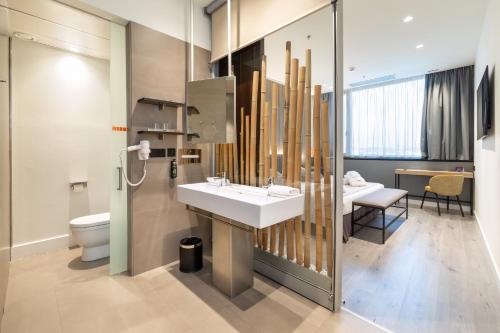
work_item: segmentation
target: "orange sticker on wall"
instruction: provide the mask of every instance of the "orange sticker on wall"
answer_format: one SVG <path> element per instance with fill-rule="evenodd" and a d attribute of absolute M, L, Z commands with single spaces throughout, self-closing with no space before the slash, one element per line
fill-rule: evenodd
<path fill-rule="evenodd" d="M 112 127 L 112 131 L 123 132 L 129 131 L 128 130 L 128 128 L 127 127 L 113 126 Z"/>

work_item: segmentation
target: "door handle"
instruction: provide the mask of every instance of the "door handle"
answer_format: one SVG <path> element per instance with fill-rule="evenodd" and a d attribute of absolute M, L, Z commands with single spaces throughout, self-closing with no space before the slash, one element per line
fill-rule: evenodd
<path fill-rule="evenodd" d="M 122 167 L 117 167 L 118 175 L 118 188 L 117 186 L 116 190 L 121 191 L 122 191 Z"/>

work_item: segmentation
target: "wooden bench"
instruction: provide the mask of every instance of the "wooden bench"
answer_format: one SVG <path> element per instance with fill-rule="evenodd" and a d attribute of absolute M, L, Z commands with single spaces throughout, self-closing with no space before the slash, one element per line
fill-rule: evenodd
<path fill-rule="evenodd" d="M 370 224 L 372 221 L 364 224 L 356 223 L 368 214 L 372 212 L 373 210 L 362 216 L 355 219 L 354 216 L 356 214 L 351 214 L 351 236 L 354 236 L 355 231 L 354 228 L 355 225 L 361 226 L 362 228 L 366 227 L 382 231 L 382 244 L 385 244 L 385 233 L 386 229 L 400 217 L 404 213 L 406 213 L 406 219 L 408 219 L 408 191 L 399 189 L 384 188 L 371 193 L 357 199 L 352 202 L 352 213 L 354 210 L 355 206 L 366 207 L 381 210 L 382 216 L 382 226 L 380 227 Z M 386 209 L 391 207 L 399 208 L 403 210 L 386 225 Z M 406 198 L 406 206 L 404 207 L 398 206 L 397 204 L 402 198 Z"/>

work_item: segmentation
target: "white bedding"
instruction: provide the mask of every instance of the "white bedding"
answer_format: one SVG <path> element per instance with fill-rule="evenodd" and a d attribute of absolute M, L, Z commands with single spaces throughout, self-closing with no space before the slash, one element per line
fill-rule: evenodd
<path fill-rule="evenodd" d="M 344 186 L 345 191 L 343 195 L 343 215 L 351 214 L 352 209 L 352 201 L 365 195 L 371 193 L 380 189 L 384 188 L 384 185 L 379 183 L 373 183 L 367 182 L 367 185 L 362 187 L 355 187 L 347 185 Z M 311 220 L 314 224 L 315 217 L 314 202 L 314 183 L 311 183 Z M 305 191 L 305 184 L 303 181 L 301 184 L 301 192 L 304 193 Z M 359 209 L 361 207 L 356 207 L 355 210 Z M 324 195 L 322 191 L 322 200 Z M 332 199 L 333 197 L 333 190 L 332 192 Z M 333 175 L 332 177 L 332 183 L 333 181 Z M 323 187 L 323 181 L 322 183 L 322 189 Z"/>

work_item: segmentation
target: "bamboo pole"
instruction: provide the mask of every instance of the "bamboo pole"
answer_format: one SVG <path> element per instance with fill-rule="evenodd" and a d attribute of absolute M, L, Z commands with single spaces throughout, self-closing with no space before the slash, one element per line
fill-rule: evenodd
<path fill-rule="evenodd" d="M 322 268 L 323 246 L 322 198 L 321 193 L 321 171 L 320 148 L 320 109 L 321 85 L 315 85 L 314 90 L 314 116 L 313 120 L 314 136 L 313 138 L 314 142 L 313 150 L 314 160 L 314 187 L 315 209 L 315 218 L 316 240 L 316 271 L 321 272 Z"/>
<path fill-rule="evenodd" d="M 269 142 L 269 102 L 265 102 L 264 108 L 263 129 L 264 129 L 262 146 L 263 154 L 264 164 L 263 173 L 264 171 L 263 178 L 265 182 L 270 176 L 270 165 Z M 262 241 L 263 249 L 267 251 L 269 248 L 269 240 L 270 228 L 265 228 L 262 232 Z"/>
<path fill-rule="evenodd" d="M 289 120 L 288 139 L 287 184 L 287 186 L 294 186 L 294 166 L 295 158 L 294 160 L 295 146 L 296 117 L 297 101 L 297 90 L 298 78 L 297 74 L 298 70 L 298 59 L 293 58 L 291 62 L 291 75 L 290 98 Z M 294 226 L 293 219 L 287 220 L 286 228 L 287 236 L 286 240 L 287 248 L 287 257 L 290 261 L 295 259 L 294 246 Z"/>
<path fill-rule="evenodd" d="M 231 143 L 232 148 L 233 174 L 233 182 L 235 183 L 239 183 L 239 176 L 238 155 L 238 146 L 237 142 L 232 144 Z"/>
<path fill-rule="evenodd" d="M 250 118 L 247 114 L 247 116 L 245 116 L 245 143 L 246 147 L 245 152 L 245 184 L 248 185 L 250 184 L 250 132 Z"/>
<path fill-rule="evenodd" d="M 228 162 L 228 172 L 229 176 L 227 178 L 232 182 L 230 183 L 234 183 L 234 167 L 233 144 L 227 144 Z"/>
<path fill-rule="evenodd" d="M 215 144 L 214 149 L 215 147 L 215 157 L 216 167 L 215 165 L 216 170 L 215 171 L 217 176 L 219 174 L 221 170 L 220 159 L 220 146 L 219 144 Z"/>
<path fill-rule="evenodd" d="M 283 114 L 284 124 L 283 141 L 282 166 L 282 177 L 285 182 L 287 178 L 287 170 L 288 148 L 288 131 L 289 113 L 290 91 L 290 77 L 291 55 L 291 42 L 287 40 L 286 44 L 285 61 L 285 74 L 284 97 L 284 105 Z M 279 247 L 278 252 L 279 256 L 283 257 L 285 253 L 284 247 L 285 247 L 286 230 L 285 229 L 286 222 L 282 222 L 279 226 Z"/>
<path fill-rule="evenodd" d="M 291 42 L 287 40 L 286 45 L 285 73 L 284 101 L 284 126 L 283 145 L 282 168 L 282 174 L 284 179 L 287 179 L 287 173 L 288 151 L 288 128 L 289 116 L 290 94 L 290 77 L 291 55 Z"/>
<path fill-rule="evenodd" d="M 228 177 L 229 171 L 228 151 L 228 144 L 224 144 L 222 145 L 223 153 L 223 160 L 224 166 L 223 170 L 225 173 L 226 177 Z"/>
<path fill-rule="evenodd" d="M 245 135 L 246 135 L 245 139 L 246 149 L 245 153 L 246 157 L 245 161 L 246 167 L 245 165 L 246 175 L 246 184 L 250 186 L 250 131 L 250 116 L 246 115 L 248 116 L 245 116 Z M 253 230 L 252 236 L 252 240 L 254 247 L 257 243 L 257 233 L 255 227 Z"/>
<path fill-rule="evenodd" d="M 265 157 L 263 141 L 264 139 L 264 117 L 266 98 L 266 57 L 264 54 L 262 57 L 261 69 L 260 86 L 260 111 L 259 115 L 260 121 L 259 149 L 259 184 L 263 185 L 264 180 L 264 176 L 265 170 L 264 172 Z"/>
<path fill-rule="evenodd" d="M 311 228 L 311 217 L 310 213 L 311 205 L 311 195 L 310 197 L 311 188 L 310 184 L 311 178 L 311 49 L 306 49 L 306 68 L 305 91 L 305 133 L 304 137 L 305 141 L 305 212 L 304 235 L 304 266 L 308 268 L 310 267 Z"/>
<path fill-rule="evenodd" d="M 259 75 L 259 71 L 254 71 L 253 76 L 251 108 L 251 114 L 250 153 L 250 185 L 254 186 L 258 186 L 256 179 L 256 155 L 257 133 L 257 105 L 258 95 Z"/>
<path fill-rule="evenodd" d="M 325 227 L 326 239 L 327 263 L 327 273 L 331 278 L 333 270 L 333 249 L 332 226 L 332 199 L 331 188 L 330 165 L 329 129 L 328 101 L 322 101 L 322 139 L 323 161 L 324 194 Z"/>
<path fill-rule="evenodd" d="M 271 175 L 275 180 L 277 176 L 277 123 L 278 101 L 278 84 L 273 82 L 272 89 L 272 105 L 271 128 Z M 276 251 L 277 225 L 275 224 L 271 226 L 270 245 L 270 252 L 274 254 Z"/>
<path fill-rule="evenodd" d="M 239 170 L 239 181 L 240 185 L 245 183 L 245 178 L 244 180 L 245 174 L 245 164 L 244 166 L 245 160 L 244 138 L 244 132 L 245 134 L 244 127 L 244 107 L 241 107 L 240 114 L 240 148 L 239 161 L 240 165 Z"/>
<path fill-rule="evenodd" d="M 295 158 L 294 167 L 294 187 L 300 190 L 301 188 L 301 176 L 302 142 L 302 128 L 303 116 L 304 94 L 305 77 L 306 67 L 300 67 L 299 72 L 298 87 L 296 111 L 295 149 L 294 154 Z M 294 225 L 295 233 L 295 248 L 297 264 L 302 265 L 303 263 L 303 253 L 302 230 L 302 216 L 296 216 Z"/>

